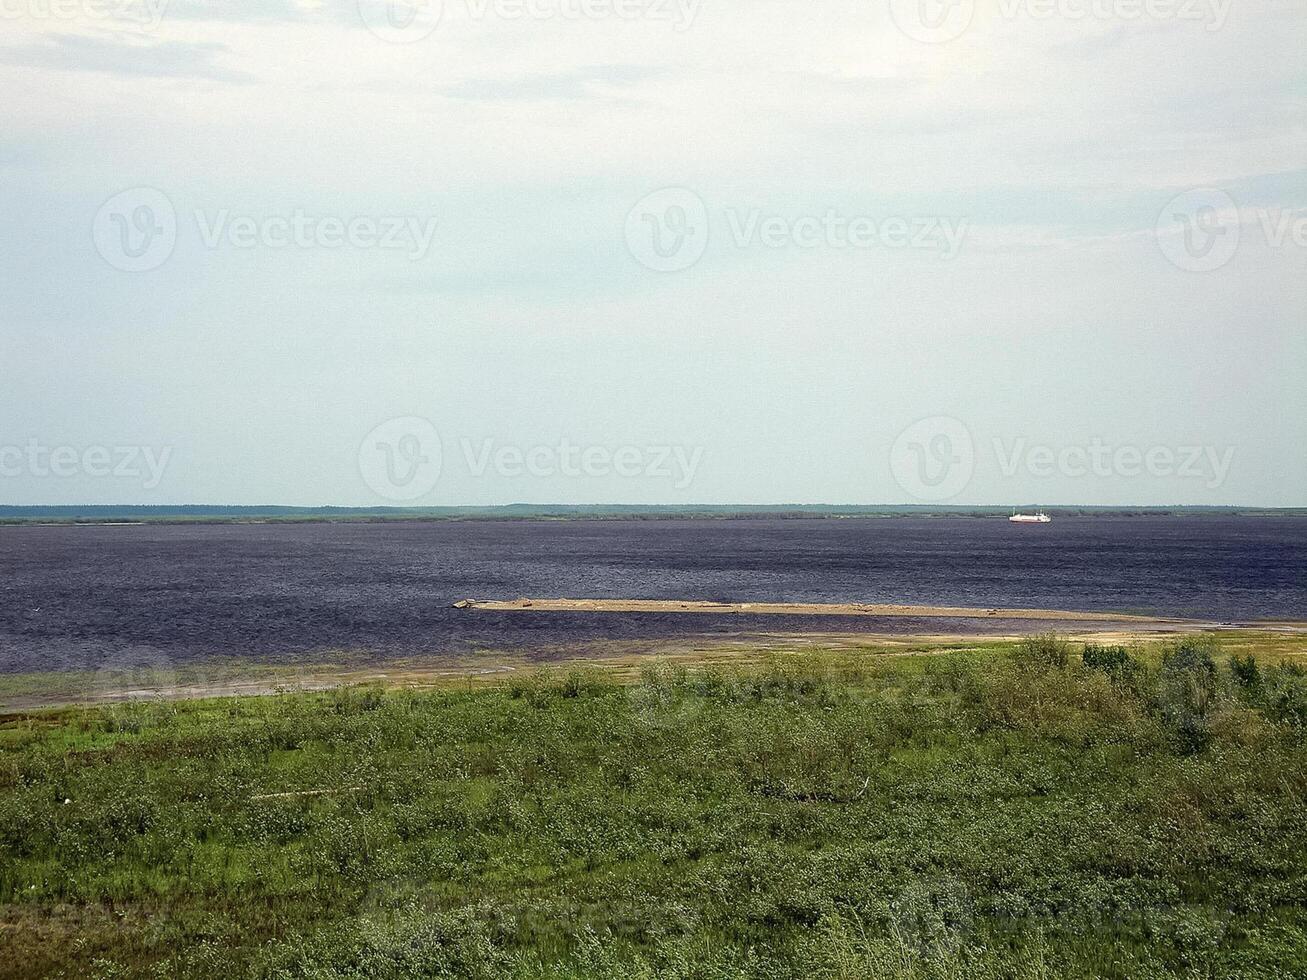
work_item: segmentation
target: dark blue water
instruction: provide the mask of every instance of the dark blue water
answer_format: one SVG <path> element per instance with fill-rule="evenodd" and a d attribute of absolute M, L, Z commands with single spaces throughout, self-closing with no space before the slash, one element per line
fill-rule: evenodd
<path fill-rule="evenodd" d="M 1017 526 L 1000 519 L 888 519 L 505 522 L 85 527 L 0 527 L 0 671 L 94 666 L 106 658 L 139 651 L 182 660 L 216 654 L 278 659 L 315 657 L 334 650 L 383 655 L 445 654 L 509 648 L 547 651 L 594 641 L 757 630 L 826 629 L 904 632 L 976 629 L 974 621 L 678 615 L 494 614 L 450 609 L 458 598 L 545 596 L 892 602 L 1138 612 L 1240 621 L 1267 618 L 1307 618 L 1307 520 L 1288 518 L 1094 518 L 1060 518 L 1048 526 Z"/>

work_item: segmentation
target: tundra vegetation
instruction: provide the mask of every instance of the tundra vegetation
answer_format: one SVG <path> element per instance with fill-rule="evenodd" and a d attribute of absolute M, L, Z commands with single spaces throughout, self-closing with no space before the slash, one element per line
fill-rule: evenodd
<path fill-rule="evenodd" d="M 0 725 L 0 973 L 13 976 L 354 978 L 1103 977 L 1304 977 L 1307 965 L 1307 675 L 1292 664 L 1224 655 L 1207 640 L 1183 639 L 1159 654 L 1037 637 L 1010 648 L 905 658 L 811 652 L 744 668 L 649 667 L 634 685 L 589 669 L 534 675 L 484 689 L 418 691 L 369 688 L 171 703 L 156 701 L 10 715 Z"/>

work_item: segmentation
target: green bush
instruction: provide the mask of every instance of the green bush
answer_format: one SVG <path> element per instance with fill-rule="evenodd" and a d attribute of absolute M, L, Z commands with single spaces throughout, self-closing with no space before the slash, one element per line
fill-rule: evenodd
<path fill-rule="evenodd" d="M 1143 664 L 1131 656 L 1128 650 L 1122 646 L 1102 646 L 1095 644 L 1086 644 L 1082 653 L 1082 663 L 1088 669 L 1106 674 L 1115 689 L 1139 693 L 1145 672 Z"/>
<path fill-rule="evenodd" d="M 295 937 L 268 945 L 260 957 L 259 972 L 271 980 L 355 980 L 412 980 L 416 978 L 444 978 L 497 980 L 511 963 L 511 957 L 495 944 L 471 909 L 454 914 L 433 912 L 414 905 L 391 917 L 347 922 L 306 937 Z"/>
<path fill-rule="evenodd" d="M 1088 668 L 1110 673 L 1122 670 L 1133 662 L 1126 648 L 1122 646 L 1104 646 L 1090 643 L 1085 645 L 1082 654 L 1082 662 Z"/>
<path fill-rule="evenodd" d="M 1220 705 L 1221 699 L 1218 683 L 1218 673 L 1214 654 L 1217 649 L 1215 642 L 1204 637 L 1184 639 L 1163 654 L 1156 695 L 1158 714 L 1175 736 L 1181 753 L 1195 753 L 1206 749 L 1210 743 L 1212 717 Z"/>
<path fill-rule="evenodd" d="M 1216 640 L 1208 636 L 1185 637 L 1163 654 L 1162 661 L 1164 669 L 1175 671 L 1200 674 L 1214 681 L 1217 674 L 1215 656 L 1219 651 L 1219 646 Z"/>
<path fill-rule="evenodd" d="M 1013 654 L 1014 660 L 1024 668 L 1038 671 L 1065 667 L 1069 658 L 1069 644 L 1054 633 L 1043 633 L 1025 638 L 1018 643 Z"/>
<path fill-rule="evenodd" d="M 1283 663 L 1274 666 L 1263 673 L 1259 702 L 1265 713 L 1272 721 L 1288 726 L 1297 737 L 1307 734 L 1307 670 L 1297 664 Z"/>
<path fill-rule="evenodd" d="M 1250 692 L 1255 692 L 1260 689 L 1260 673 L 1258 665 L 1251 653 L 1242 658 L 1237 655 L 1232 655 L 1229 660 L 1230 671 L 1237 684 L 1242 688 Z"/>

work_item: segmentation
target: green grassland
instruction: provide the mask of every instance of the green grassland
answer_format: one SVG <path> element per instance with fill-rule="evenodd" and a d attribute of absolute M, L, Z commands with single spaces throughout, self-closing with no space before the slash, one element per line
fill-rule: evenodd
<path fill-rule="evenodd" d="M 870 657 L 854 652 L 787 654 L 729 666 L 651 665 L 632 683 L 594 668 L 562 669 L 467 689 L 350 688 L 260 697 L 144 702 L 11 714 L 0 719 L 0 974 L 9 976 L 344 977 L 1302 977 L 1307 967 L 1307 675 L 1287 660 L 1189 639 L 1161 651 L 1089 646 L 1047 638 L 936 655 Z"/>

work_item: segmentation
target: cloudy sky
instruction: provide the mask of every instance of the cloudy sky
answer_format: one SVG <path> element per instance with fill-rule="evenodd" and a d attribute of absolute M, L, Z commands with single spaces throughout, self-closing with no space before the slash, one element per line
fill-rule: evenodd
<path fill-rule="evenodd" d="M 364 0 L 238 4 L 185 0 L 0 0 L 0 503 L 173 503 L 838 502 L 1307 504 L 1307 10 L 1299 0 L 974 0 L 451 0 L 415 7 Z"/>

